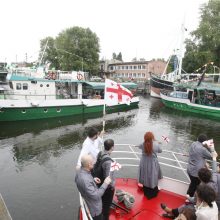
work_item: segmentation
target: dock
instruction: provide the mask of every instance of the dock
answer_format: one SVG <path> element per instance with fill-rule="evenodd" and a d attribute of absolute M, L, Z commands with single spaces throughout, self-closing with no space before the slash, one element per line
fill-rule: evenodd
<path fill-rule="evenodd" d="M 0 220 L 12 220 L 11 216 L 8 210 L 1 194 L 0 195 Z"/>

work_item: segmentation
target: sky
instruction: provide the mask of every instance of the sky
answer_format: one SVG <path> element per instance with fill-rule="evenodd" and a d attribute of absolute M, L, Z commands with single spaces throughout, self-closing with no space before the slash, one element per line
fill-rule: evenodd
<path fill-rule="evenodd" d="M 40 46 L 40 40 L 48 36 L 55 37 L 62 31 L 73 26 L 79 26 L 85 28 L 90 28 L 98 37 L 100 41 L 100 59 L 111 59 L 114 51 L 117 55 L 120 51 L 124 61 L 131 61 L 134 57 L 150 60 L 154 58 L 163 58 L 167 59 L 175 50 L 180 48 L 181 36 L 181 26 L 183 22 L 187 30 L 185 37 L 189 36 L 189 33 L 197 28 L 199 23 L 201 5 L 208 2 L 208 0 L 2 0 L 1 3 L 0 23 L 1 27 L 0 38 L 0 62 L 20 62 L 25 60 L 25 54 L 27 53 L 28 61 L 33 61 L 37 59 Z"/>

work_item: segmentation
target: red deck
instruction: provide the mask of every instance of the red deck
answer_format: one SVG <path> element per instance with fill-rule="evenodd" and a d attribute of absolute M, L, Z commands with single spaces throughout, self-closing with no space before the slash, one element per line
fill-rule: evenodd
<path fill-rule="evenodd" d="M 160 204 L 161 202 L 165 203 L 170 207 L 175 208 L 179 206 L 184 203 L 185 199 L 185 197 L 174 193 L 163 190 L 160 190 L 157 197 L 150 200 L 147 199 L 144 195 L 142 189 L 138 187 L 137 182 L 137 180 L 133 179 L 122 178 L 118 178 L 116 181 L 116 189 L 120 189 L 130 193 L 135 196 L 135 201 L 134 205 L 130 211 L 131 212 L 127 213 L 118 208 L 115 208 L 117 209 L 111 211 L 110 220 L 122 219 L 143 220 L 147 220 L 168 219 L 161 216 L 165 212 L 161 209 Z M 122 201 L 122 203 L 118 203 L 120 206 L 125 207 L 123 203 Z M 114 201 L 117 201 L 117 198 L 115 196 Z"/>

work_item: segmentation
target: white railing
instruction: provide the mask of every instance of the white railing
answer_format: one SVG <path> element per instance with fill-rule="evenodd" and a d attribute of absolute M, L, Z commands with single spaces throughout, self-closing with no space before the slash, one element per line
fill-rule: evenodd
<path fill-rule="evenodd" d="M 179 160 L 178 157 L 179 156 L 187 157 L 188 155 L 178 152 L 171 151 L 167 150 L 163 150 L 161 154 L 165 153 L 170 155 L 170 157 L 160 156 L 158 154 L 159 161 L 160 165 L 169 167 L 177 170 L 181 170 L 187 179 L 188 180 L 190 180 L 188 174 L 187 176 L 186 169 L 182 166 L 185 164 L 186 166 L 187 162 Z M 112 154 L 122 155 L 126 154 L 131 155 L 133 155 L 133 157 L 112 157 L 115 161 L 119 162 L 120 161 L 139 161 L 140 159 L 139 155 L 143 154 L 142 153 L 141 151 L 138 152 L 134 150 L 135 146 L 136 145 L 126 144 L 115 144 L 115 149 L 117 149 L 117 147 L 124 147 L 130 151 L 119 150 L 117 151 L 113 151 Z M 85 201 L 84 200 L 80 194 L 80 205 L 81 209 L 82 217 L 83 220 L 92 220 L 92 219 Z M 138 167 L 139 165 L 140 164 L 123 163 L 119 163 L 124 167 Z M 168 177 L 166 177 L 166 178 L 188 184 L 188 182 L 182 181 L 181 180 Z M 169 161 L 177 164 L 177 166 L 168 163 L 162 162 L 159 159 Z"/>

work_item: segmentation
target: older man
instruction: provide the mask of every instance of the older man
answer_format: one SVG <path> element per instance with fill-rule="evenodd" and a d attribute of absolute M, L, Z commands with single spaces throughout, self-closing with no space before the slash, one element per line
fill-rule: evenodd
<path fill-rule="evenodd" d="M 88 206 L 90 213 L 94 220 L 101 220 L 103 219 L 102 210 L 102 197 L 109 184 L 111 183 L 111 180 L 109 176 L 105 178 L 104 182 L 103 183 L 99 189 L 96 184 L 96 183 L 100 183 L 100 179 L 96 178 L 93 179 L 91 172 L 92 169 L 94 164 L 94 160 L 92 156 L 88 154 L 86 154 L 81 156 L 81 167 L 79 171 L 77 173 L 75 177 L 75 181 L 78 189 L 85 201 Z"/>

